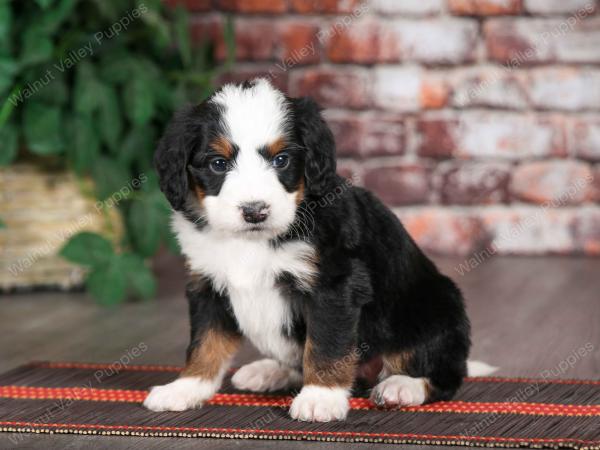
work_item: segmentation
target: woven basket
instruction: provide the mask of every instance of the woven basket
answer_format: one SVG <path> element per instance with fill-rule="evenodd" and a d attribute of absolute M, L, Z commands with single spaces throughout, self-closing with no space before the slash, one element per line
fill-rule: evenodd
<path fill-rule="evenodd" d="M 81 266 L 72 265 L 57 254 L 71 236 L 82 231 L 100 232 L 115 242 L 119 241 L 123 234 L 122 220 L 117 208 L 102 210 L 91 194 L 93 186 L 91 180 L 81 180 L 70 172 L 47 170 L 32 164 L 17 164 L 0 169 L 0 218 L 6 226 L 0 229 L 0 291 L 46 288 L 71 289 L 81 286 L 86 273 Z"/>

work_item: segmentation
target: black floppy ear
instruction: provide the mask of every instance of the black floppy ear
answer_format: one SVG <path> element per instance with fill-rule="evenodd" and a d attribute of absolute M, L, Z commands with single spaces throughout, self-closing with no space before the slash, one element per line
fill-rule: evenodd
<path fill-rule="evenodd" d="M 190 187 L 188 178 L 187 167 L 194 149 L 200 148 L 206 131 L 203 126 L 200 116 L 201 106 L 189 106 L 177 112 L 169 124 L 157 147 L 154 157 L 154 165 L 159 176 L 160 187 L 165 196 L 175 210 L 183 210 Z"/>
<path fill-rule="evenodd" d="M 328 191 L 335 180 L 336 165 L 335 152 L 335 145 L 333 134 L 320 114 L 321 108 L 313 99 L 305 98 L 292 99 L 295 133 L 300 142 L 306 148 L 305 167 L 306 188 L 308 193 L 317 196 L 322 196 Z"/>

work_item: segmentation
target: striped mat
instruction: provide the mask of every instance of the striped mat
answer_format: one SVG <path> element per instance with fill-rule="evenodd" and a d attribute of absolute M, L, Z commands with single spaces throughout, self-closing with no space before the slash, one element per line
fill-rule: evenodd
<path fill-rule="evenodd" d="M 330 423 L 306 423 L 292 420 L 286 415 L 293 393 L 285 392 L 261 395 L 234 390 L 227 379 L 221 392 L 199 410 L 157 413 L 146 410 L 141 405 L 149 387 L 174 380 L 180 368 L 171 366 L 125 366 L 102 364 L 34 362 L 0 375 L 0 431 L 16 433 L 16 438 L 31 433 L 61 433 L 148 436 L 279 439 L 317 441 L 366 442 L 514 447 L 600 449 L 600 381 L 570 380 L 547 380 L 520 378 L 468 378 L 454 400 L 396 410 L 386 410 L 375 407 L 359 391 L 351 401 L 351 411 L 346 421 Z"/>

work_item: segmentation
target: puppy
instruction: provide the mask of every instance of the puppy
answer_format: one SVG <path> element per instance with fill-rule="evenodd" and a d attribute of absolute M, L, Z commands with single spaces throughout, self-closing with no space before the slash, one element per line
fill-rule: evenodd
<path fill-rule="evenodd" d="M 307 421 L 343 420 L 348 414 L 350 394 L 360 365 L 380 358 L 383 364 L 370 398 L 378 405 L 397 407 L 451 399 L 466 375 L 470 328 L 459 289 L 423 254 L 392 212 L 370 193 L 337 176 L 334 138 L 320 114 L 320 109 L 312 99 L 287 97 L 262 78 L 238 85 L 225 85 L 204 102 L 177 113 L 158 146 L 155 157 L 161 188 L 174 209 L 173 226 L 188 264 L 191 278 L 187 291 L 191 321 L 191 341 L 187 353 L 187 363 L 178 380 L 152 389 L 143 405 L 154 411 L 179 411 L 199 407 L 215 394 L 244 336 L 268 358 L 240 367 L 231 380 L 238 389 L 260 392 L 301 387 L 290 408 L 291 418 Z"/>

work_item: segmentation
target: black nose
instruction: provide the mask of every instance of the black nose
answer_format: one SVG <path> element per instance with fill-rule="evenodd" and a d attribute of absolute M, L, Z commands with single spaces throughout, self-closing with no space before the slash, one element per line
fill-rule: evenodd
<path fill-rule="evenodd" d="M 269 214 L 269 206 L 265 202 L 259 201 L 255 201 L 242 204 L 240 207 L 242 211 L 242 215 L 245 221 L 249 223 L 260 223 L 266 220 Z"/>

